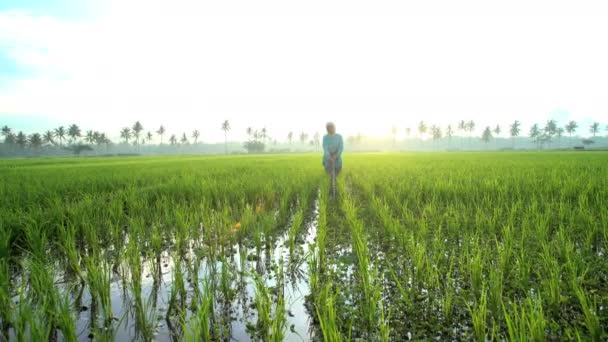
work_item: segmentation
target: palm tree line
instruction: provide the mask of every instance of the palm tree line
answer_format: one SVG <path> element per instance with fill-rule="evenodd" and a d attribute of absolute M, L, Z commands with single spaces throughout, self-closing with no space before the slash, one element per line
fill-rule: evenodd
<path fill-rule="evenodd" d="M 562 127 L 558 126 L 557 120 L 550 119 L 546 123 L 544 127 L 536 123 L 531 126 L 528 136 L 536 144 L 538 149 L 542 149 L 546 145 L 556 142 L 558 148 L 561 148 L 561 140 L 564 134 L 568 134 L 571 141 L 573 135 L 579 127 L 577 121 L 570 121 Z M 442 129 L 439 125 L 429 125 L 423 121 L 420 121 L 417 126 L 418 139 L 429 137 L 434 141 L 441 139 L 445 136 L 450 142 L 455 135 L 455 131 L 451 124 Z M 461 148 L 465 137 L 471 143 L 476 124 L 473 120 L 462 120 L 457 123 L 456 130 L 462 134 L 459 135 Z M 495 127 L 487 126 L 483 129 L 480 138 L 483 142 L 487 144 L 493 139 L 499 136 L 504 131 L 500 125 L 496 125 Z M 515 147 L 515 139 L 521 136 L 521 121 L 515 120 L 509 127 L 508 132 L 512 142 L 512 147 Z M 594 139 L 600 131 L 600 123 L 594 122 L 588 129 Z M 407 138 L 410 138 L 412 130 L 409 126 L 405 130 Z M 592 139 L 581 139 L 584 144 L 594 143 Z M 391 131 L 395 142 L 396 130 L 394 126 Z M 604 130 L 608 131 L 608 124 Z"/>
<path fill-rule="evenodd" d="M 28 148 L 37 149 L 54 146 L 64 148 L 87 144 L 108 147 L 114 144 L 105 133 L 94 130 L 83 131 L 78 125 L 73 124 L 66 127 L 62 126 L 40 133 L 25 134 L 21 131 L 15 132 L 6 125 L 2 127 L 1 132 L 5 144 L 22 148 Z M 452 138 L 459 134 L 461 148 L 465 139 L 472 142 L 476 124 L 473 120 L 460 120 L 455 128 L 450 124 L 443 128 L 439 125 L 434 124 L 430 125 L 421 120 L 417 126 L 418 139 L 429 137 L 434 141 L 446 138 L 451 144 Z M 536 123 L 531 126 L 528 135 L 539 149 L 557 141 L 557 147 L 561 148 L 561 140 L 564 134 L 568 134 L 570 140 L 579 127 L 577 121 L 570 121 L 561 128 L 556 121 L 550 118 L 543 127 Z M 144 132 L 144 126 L 140 121 L 136 121 L 131 127 L 123 127 L 120 131 L 120 144 L 131 145 L 137 147 L 153 141 L 155 133 L 159 138 L 159 145 L 164 145 L 164 138 L 167 133 L 166 129 L 162 124 L 157 130 Z M 256 151 L 263 150 L 268 143 L 278 144 L 276 140 L 272 140 L 266 128 L 256 129 L 248 127 L 246 131 L 249 140 L 243 146 L 255 146 Z M 181 145 L 198 144 L 202 134 L 195 128 L 190 134 L 184 132 L 180 135 L 170 134 L 168 141 L 171 146 Z M 483 129 L 480 139 L 487 144 L 494 138 L 499 136 L 503 131 L 499 124 L 494 127 L 487 126 Z M 302 131 L 298 136 L 300 144 L 320 147 L 320 133 L 315 133 L 311 140 L 308 133 Z M 512 147 L 515 147 L 515 139 L 521 136 L 521 121 L 515 120 L 509 127 L 508 131 L 512 142 Z M 230 121 L 226 120 L 221 123 L 221 128 L 224 132 L 225 153 L 228 153 L 228 133 L 231 129 Z M 589 126 L 589 132 L 594 139 L 600 132 L 600 125 L 597 121 Z M 290 149 L 296 137 L 291 130 L 287 136 Z M 362 138 L 360 134 L 353 137 L 349 137 L 349 141 L 353 143 L 361 142 Z M 391 132 L 394 145 L 396 141 L 397 128 L 393 125 Z M 413 130 L 408 127 L 405 131 L 409 139 Z M 593 139 L 582 139 L 583 143 L 588 144 L 593 143 Z M 608 132 L 608 126 L 604 129 Z"/>

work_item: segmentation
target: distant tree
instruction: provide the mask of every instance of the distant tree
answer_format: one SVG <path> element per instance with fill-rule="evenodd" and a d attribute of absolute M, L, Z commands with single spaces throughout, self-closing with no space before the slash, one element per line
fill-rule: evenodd
<path fill-rule="evenodd" d="M 192 134 L 192 137 L 194 141 L 194 144 L 197 144 L 199 136 L 200 136 L 200 132 L 198 130 L 194 130 Z"/>
<path fill-rule="evenodd" d="M 163 135 L 164 135 L 166 131 L 163 125 L 161 125 L 159 129 L 155 132 L 160 136 L 160 145 L 162 145 L 163 141 Z"/>
<path fill-rule="evenodd" d="M 293 133 L 291 130 L 288 134 L 288 140 L 290 147 L 291 150 L 291 147 L 293 139 Z"/>
<path fill-rule="evenodd" d="M 68 129 L 68 133 L 67 133 L 70 138 L 70 142 L 71 144 L 75 144 L 76 143 L 78 138 L 81 137 L 81 129 L 75 124 L 71 124 Z"/>
<path fill-rule="evenodd" d="M 467 125 L 467 129 L 469 133 L 471 136 L 474 131 L 476 125 L 474 121 L 473 120 L 469 120 L 471 121 L 468 121 L 466 125 Z"/>
<path fill-rule="evenodd" d="M 533 139 L 533 140 L 537 146 L 537 150 L 539 146 L 539 141 L 541 133 L 540 130 L 539 125 L 535 123 L 530 129 L 529 136 L 529 137 Z"/>
<path fill-rule="evenodd" d="M 557 130 L 557 124 L 555 120 L 551 119 L 552 120 L 548 120 L 544 129 L 544 131 L 548 134 L 552 136 L 556 134 Z"/>
<path fill-rule="evenodd" d="M 408 126 L 405 130 L 407 138 L 409 138 L 411 135 L 411 128 L 409 127 Z"/>
<path fill-rule="evenodd" d="M 49 130 L 48 130 L 43 134 L 42 139 L 43 143 L 48 145 L 52 145 L 55 143 L 54 140 L 54 135 L 53 131 Z"/>
<path fill-rule="evenodd" d="M 189 143 L 188 139 L 186 135 L 186 133 L 183 133 L 182 137 L 181 138 L 180 143 L 184 144 L 188 144 Z"/>
<path fill-rule="evenodd" d="M 458 124 L 457 129 L 461 132 L 460 139 L 460 147 L 462 150 L 463 146 L 463 142 L 464 140 L 463 136 L 466 131 L 467 131 L 467 123 L 463 120 L 461 120 Z"/>
<path fill-rule="evenodd" d="M 136 121 L 132 128 L 132 135 L 135 139 L 135 145 L 139 145 L 140 141 L 140 139 L 139 141 L 140 135 L 144 128 L 140 121 Z"/>
<path fill-rule="evenodd" d="M 171 135 L 170 139 L 168 140 L 170 140 L 170 144 L 172 145 L 176 145 L 177 143 L 177 139 L 175 135 Z"/>
<path fill-rule="evenodd" d="M 599 132 L 599 128 L 600 124 L 598 122 L 594 122 L 590 127 L 590 132 L 595 139 L 597 133 Z"/>
<path fill-rule="evenodd" d="M 66 148 L 66 149 L 71 151 L 76 156 L 80 156 L 81 152 L 84 151 L 90 151 L 94 149 L 90 146 L 90 145 L 78 143 L 79 144 L 73 144 L 73 145 Z"/>
<path fill-rule="evenodd" d="M 301 132 L 300 136 L 300 140 L 301 144 L 305 144 L 308 138 L 308 134 L 304 133 L 306 132 Z"/>
<path fill-rule="evenodd" d="M 6 137 L 12 134 L 12 132 L 11 128 L 6 125 L 2 127 L 1 132 L 2 135 L 5 139 L 6 141 Z"/>
<path fill-rule="evenodd" d="M 418 129 L 419 135 L 422 139 L 423 135 L 427 132 L 427 125 L 423 122 L 425 121 L 420 121 L 418 125 Z"/>
<path fill-rule="evenodd" d="M 596 142 L 595 141 L 591 139 L 582 139 L 581 142 L 585 145 L 587 146 L 592 144 Z"/>
<path fill-rule="evenodd" d="M 95 142 L 95 135 L 93 131 L 92 130 L 88 130 L 85 135 L 85 139 L 84 139 L 87 143 L 91 144 Z"/>
<path fill-rule="evenodd" d="M 487 126 L 484 130 L 482 134 L 481 140 L 486 143 L 486 146 L 492 138 L 492 132 L 489 126 Z"/>
<path fill-rule="evenodd" d="M 510 127 L 510 135 L 512 139 L 512 148 L 515 148 L 515 138 L 519 136 L 521 130 L 520 125 L 521 127 L 521 123 L 517 120 L 516 119 Z"/>
<path fill-rule="evenodd" d="M 466 123 L 467 132 L 468 130 L 469 134 L 469 142 L 472 142 L 472 136 L 475 129 L 475 122 L 472 120 L 471 120 Z"/>
<path fill-rule="evenodd" d="M 19 147 L 24 148 L 28 142 L 27 137 L 21 130 L 16 136 L 15 142 Z"/>
<path fill-rule="evenodd" d="M 247 135 L 250 136 L 253 134 L 253 130 L 252 127 L 248 127 L 246 130 Z"/>
<path fill-rule="evenodd" d="M 569 134 L 570 142 L 572 139 L 572 135 L 576 130 L 578 127 L 578 123 L 577 125 L 576 121 L 570 121 L 565 127 L 566 132 Z"/>
<path fill-rule="evenodd" d="M 315 132 L 314 136 L 313 137 L 313 144 L 315 147 L 315 149 L 318 149 L 320 145 L 320 136 L 319 132 Z"/>
<path fill-rule="evenodd" d="M 59 127 L 55 129 L 55 136 L 59 141 L 60 146 L 63 146 L 63 141 L 65 140 L 66 132 L 65 128 L 63 126 L 59 126 Z"/>
<path fill-rule="evenodd" d="M 499 136 L 501 132 L 501 129 L 500 125 L 496 125 L 496 126 L 493 131 L 493 132 L 497 138 Z"/>
<path fill-rule="evenodd" d="M 463 132 L 463 133 L 467 131 L 468 127 L 467 123 L 463 120 L 461 120 L 458 124 L 457 128 L 458 128 L 459 131 Z"/>
<path fill-rule="evenodd" d="M 147 141 L 149 142 L 153 140 L 153 136 L 152 132 L 148 131 L 146 135 Z"/>
<path fill-rule="evenodd" d="M 451 124 L 447 126 L 446 131 L 446 136 L 448 139 L 448 143 L 450 146 L 451 148 L 451 143 L 452 137 L 454 134 L 454 132 L 452 128 L 452 126 Z"/>
<path fill-rule="evenodd" d="M 121 130 L 120 135 L 120 137 L 124 140 L 126 144 L 129 144 L 129 140 L 131 139 L 132 135 L 130 128 L 126 127 L 125 127 Z"/>
<path fill-rule="evenodd" d="M 262 134 L 260 135 L 261 139 L 265 142 L 266 141 L 268 137 L 268 133 L 266 127 L 263 127 L 260 133 Z"/>
<path fill-rule="evenodd" d="M 40 134 L 38 133 L 34 133 L 30 135 L 28 141 L 30 146 L 35 149 L 39 149 L 42 145 L 42 138 Z"/>
<path fill-rule="evenodd" d="M 556 129 L 556 134 L 558 141 L 558 149 L 561 148 L 561 139 L 564 133 L 564 128 L 560 127 Z"/>
<path fill-rule="evenodd" d="M 437 147 L 436 144 L 437 141 L 442 138 L 442 133 L 441 128 L 437 125 L 432 125 L 431 128 L 431 132 L 432 138 L 435 143 L 435 148 Z"/>
<path fill-rule="evenodd" d="M 225 138 L 225 154 L 228 154 L 227 141 L 227 135 L 231 128 L 230 124 L 228 120 L 226 120 L 222 123 L 222 127 L 221 127 L 224 132 Z"/>

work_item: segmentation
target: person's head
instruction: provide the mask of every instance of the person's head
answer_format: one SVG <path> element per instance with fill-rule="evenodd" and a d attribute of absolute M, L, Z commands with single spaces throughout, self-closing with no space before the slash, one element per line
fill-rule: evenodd
<path fill-rule="evenodd" d="M 326 125 L 326 127 L 328 134 L 332 135 L 336 133 L 336 128 L 334 123 L 332 122 L 328 122 Z"/>

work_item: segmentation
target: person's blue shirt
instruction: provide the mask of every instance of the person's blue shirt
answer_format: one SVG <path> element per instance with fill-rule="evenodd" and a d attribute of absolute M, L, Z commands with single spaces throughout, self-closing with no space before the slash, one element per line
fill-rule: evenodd
<path fill-rule="evenodd" d="M 336 168 L 341 170 L 342 166 L 342 162 L 341 155 L 343 151 L 343 140 L 341 134 L 336 134 L 332 135 L 326 134 L 323 138 L 323 148 L 324 152 L 323 161 L 323 166 L 327 167 L 329 159 L 332 154 L 336 154 Z"/>

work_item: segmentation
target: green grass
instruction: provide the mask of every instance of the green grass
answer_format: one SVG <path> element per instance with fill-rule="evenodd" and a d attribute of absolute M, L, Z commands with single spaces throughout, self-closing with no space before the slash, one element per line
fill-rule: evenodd
<path fill-rule="evenodd" d="M 302 268 L 310 290 L 304 296 L 312 326 L 304 338 L 334 341 L 363 340 L 397 340 L 406 336 L 423 340 L 605 340 L 608 336 L 608 153 L 545 153 L 462 153 L 362 154 L 346 155 L 344 170 L 338 181 L 338 199 L 330 199 L 328 183 L 317 155 L 92 158 L 0 160 L 0 339 L 23 340 L 76 339 L 86 320 L 80 306 L 85 305 L 96 319 L 89 328 L 98 340 L 128 336 L 146 341 L 155 340 L 162 325 L 162 334 L 188 340 L 215 340 L 231 336 L 232 310 L 240 312 L 253 340 L 300 339 L 291 332 L 289 289 L 300 276 L 293 272 Z M 316 236 L 305 256 L 303 243 L 311 222 L 316 222 Z M 81 305 L 75 290 L 84 286 L 90 297 Z M 271 254 L 284 248 L 289 257 L 278 259 Z"/>

